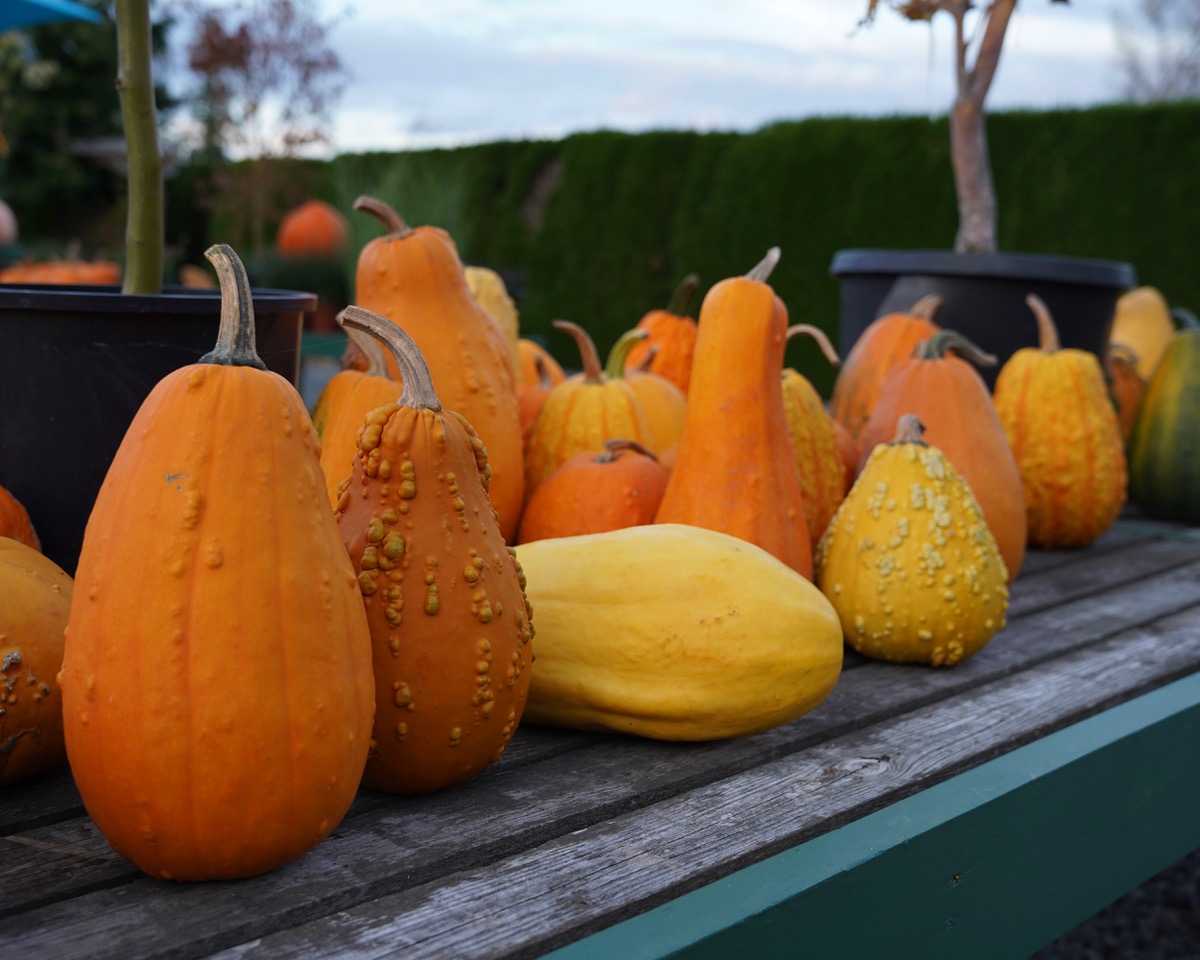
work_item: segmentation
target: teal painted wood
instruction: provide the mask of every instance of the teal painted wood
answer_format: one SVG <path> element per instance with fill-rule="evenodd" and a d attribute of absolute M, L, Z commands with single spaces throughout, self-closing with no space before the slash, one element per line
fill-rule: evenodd
<path fill-rule="evenodd" d="M 547 955 L 552 960 L 773 957 L 951 960 L 1025 957 L 1200 844 L 1200 674 L 1193 675 L 1057 732 L 848 825 Z"/>

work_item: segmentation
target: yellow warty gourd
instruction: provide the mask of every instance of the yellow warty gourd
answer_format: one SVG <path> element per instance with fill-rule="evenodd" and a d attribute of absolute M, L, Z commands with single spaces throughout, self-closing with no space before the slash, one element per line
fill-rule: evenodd
<path fill-rule="evenodd" d="M 916 416 L 901 416 L 895 441 L 877 445 L 820 543 L 817 556 L 817 583 L 839 614 L 847 642 L 864 655 L 881 660 L 951 666 L 976 653 L 1004 625 L 1008 599 L 1007 570 L 971 489 L 938 449 L 920 441 L 922 429 Z"/>
<path fill-rule="evenodd" d="M 658 524 L 517 545 L 515 552 L 527 578 L 526 593 L 536 617 L 538 647 L 525 719 L 529 722 L 592 730 L 608 730 L 667 740 L 709 740 L 759 732 L 790 721 L 813 709 L 831 692 L 840 674 L 843 651 L 842 631 L 835 610 L 813 584 L 761 548 L 730 535 L 690 525 Z"/>

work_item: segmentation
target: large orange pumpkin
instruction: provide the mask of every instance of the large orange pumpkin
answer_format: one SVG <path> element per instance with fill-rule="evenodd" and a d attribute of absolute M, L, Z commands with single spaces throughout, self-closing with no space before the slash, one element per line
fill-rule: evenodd
<path fill-rule="evenodd" d="M 528 694 L 532 631 L 520 567 L 501 534 L 486 492 L 490 474 L 484 445 L 464 417 L 442 407 L 419 349 L 403 330 L 379 316 L 352 306 L 341 313 L 344 325 L 366 330 L 387 345 L 401 370 L 404 390 L 397 401 L 372 411 L 366 419 L 352 473 L 342 486 L 337 517 L 338 527 L 358 575 L 372 638 L 376 705 L 373 741 L 362 783 L 369 788 L 402 793 L 423 793 L 456 784 L 482 771 L 504 752 L 520 721 Z"/>
<path fill-rule="evenodd" d="M 356 304 L 400 324 L 417 343 L 430 370 L 440 398 L 448 407 L 466 418 L 486 445 L 492 472 L 490 492 L 506 540 L 514 538 L 525 496 L 524 455 L 512 357 L 508 341 L 498 323 L 470 292 L 455 244 L 446 232 L 433 226 L 410 228 L 393 208 L 374 197 L 360 197 L 353 207 L 381 219 L 389 233 L 370 241 L 359 254 L 356 275 Z M 389 368 L 394 379 L 399 372 L 389 355 Z"/>
<path fill-rule="evenodd" d="M 975 494 L 1005 563 L 1010 584 L 1016 576 L 1025 555 L 1027 536 L 1026 507 L 1020 472 L 985 382 L 971 363 L 994 364 L 997 360 L 954 331 L 942 330 L 925 342 L 913 357 L 893 368 L 884 379 L 871 414 L 860 436 L 860 469 L 878 443 L 890 442 L 896 435 L 899 418 L 906 413 L 915 414 L 925 428 L 925 442 L 941 450 Z"/>
<path fill-rule="evenodd" d="M 337 826 L 355 795 L 367 757 L 373 709 L 369 632 L 355 576 L 327 501 L 315 433 L 299 393 L 255 356 L 250 286 L 233 250 L 219 245 L 207 251 L 222 281 L 222 317 L 216 350 L 162 378 L 142 403 L 117 451 L 96 499 L 83 540 L 61 674 L 66 744 L 74 779 L 89 815 L 114 848 L 153 877 L 193 880 L 244 877 L 277 868 L 307 851 Z"/>
<path fill-rule="evenodd" d="M 745 276 L 725 279 L 710 289 L 701 306 L 685 426 L 656 522 L 689 524 L 723 532 L 758 545 L 807 578 L 812 578 L 812 546 L 807 527 L 800 479 L 791 452 L 784 407 L 781 376 L 788 323 L 787 309 L 767 281 L 780 253 L 774 248 Z"/>

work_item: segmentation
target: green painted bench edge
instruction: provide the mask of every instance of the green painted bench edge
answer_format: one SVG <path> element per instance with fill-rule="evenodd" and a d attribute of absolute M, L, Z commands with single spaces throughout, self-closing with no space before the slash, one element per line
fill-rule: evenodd
<path fill-rule="evenodd" d="M 554 960 L 744 957 L 878 958 L 1024 958 L 1200 845 L 1200 674 L 1194 674 L 1050 735 L 856 821 L 546 955 Z"/>

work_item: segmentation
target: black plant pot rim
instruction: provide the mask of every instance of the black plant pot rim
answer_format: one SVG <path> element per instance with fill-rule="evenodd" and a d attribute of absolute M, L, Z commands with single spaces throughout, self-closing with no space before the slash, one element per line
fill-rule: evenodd
<path fill-rule="evenodd" d="M 72 312 L 86 304 L 87 312 L 121 313 L 126 315 L 155 314 L 187 314 L 212 311 L 214 304 L 220 301 L 220 292 L 218 288 L 165 286 L 161 294 L 123 294 L 119 286 L 109 285 L 0 284 L 0 310 L 49 311 Z M 251 289 L 252 301 L 256 307 L 268 308 L 274 312 L 308 312 L 317 309 L 316 293 L 255 287 Z"/>
<path fill-rule="evenodd" d="M 1132 265 L 1125 262 L 1080 257 L 1030 253 L 958 253 L 947 250 L 846 249 L 836 252 L 830 267 L 830 274 L 835 277 L 858 274 L 913 274 L 955 276 L 1018 276 L 1028 279 L 1132 288 L 1136 283 L 1136 273 Z"/>

